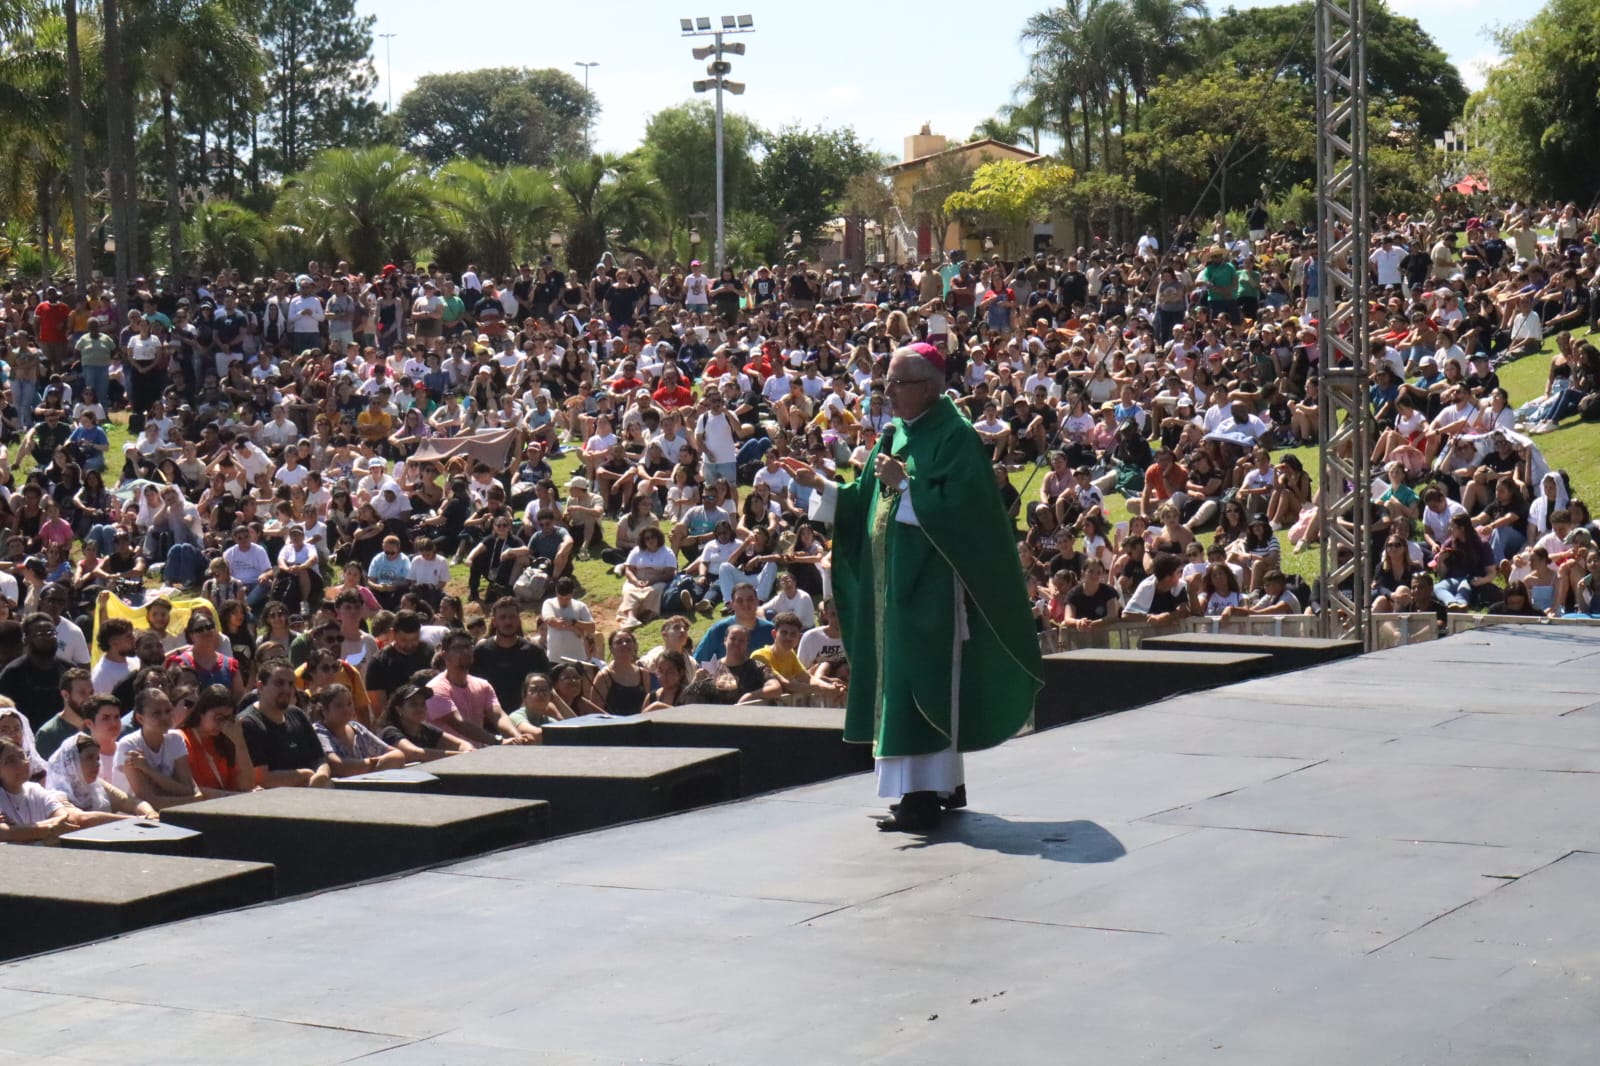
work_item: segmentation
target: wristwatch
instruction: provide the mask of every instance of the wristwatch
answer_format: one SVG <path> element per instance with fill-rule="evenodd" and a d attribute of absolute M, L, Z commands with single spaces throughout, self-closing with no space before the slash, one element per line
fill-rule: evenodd
<path fill-rule="evenodd" d="M 895 492 L 901 494 L 905 493 L 909 488 L 909 477 L 902 477 L 902 478 L 895 487 Z"/>

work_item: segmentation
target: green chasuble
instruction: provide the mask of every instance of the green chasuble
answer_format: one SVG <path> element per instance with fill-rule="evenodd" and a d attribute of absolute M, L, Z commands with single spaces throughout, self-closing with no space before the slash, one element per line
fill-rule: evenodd
<path fill-rule="evenodd" d="M 891 454 L 905 463 L 918 527 L 894 521 L 899 495 L 882 496 L 874 471 L 875 448 L 860 479 L 840 487 L 834 515 L 833 588 L 851 672 L 844 740 L 874 744 L 875 757 L 926 755 L 948 750 L 953 740 L 961 753 L 989 748 L 1013 736 L 1026 721 L 1042 681 L 1037 636 L 1009 520 L 982 442 L 948 397 L 943 397 L 909 426 L 898 419 Z M 957 594 L 965 607 L 967 637 L 958 643 Z M 958 712 L 952 729 L 953 696 Z"/>

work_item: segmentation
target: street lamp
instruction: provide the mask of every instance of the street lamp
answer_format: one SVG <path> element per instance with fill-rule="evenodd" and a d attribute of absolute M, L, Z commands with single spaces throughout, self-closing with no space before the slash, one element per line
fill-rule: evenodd
<path fill-rule="evenodd" d="M 600 65 L 598 61 L 577 61 L 573 64 L 584 69 L 584 86 L 586 98 L 589 93 L 589 76 L 591 68 Z M 592 121 L 586 121 L 585 135 L 586 141 L 586 148 L 592 149 Z"/>
<path fill-rule="evenodd" d="M 724 35 L 753 32 L 753 17 L 746 15 L 724 15 L 720 17 L 720 28 L 713 29 L 710 17 L 680 18 L 680 29 L 684 37 L 713 36 L 713 45 L 691 49 L 691 53 L 696 60 L 711 59 L 706 69 L 711 78 L 693 81 L 694 92 L 715 91 L 715 158 L 716 228 L 715 269 L 719 274 L 725 263 L 724 137 L 723 130 L 723 91 L 741 96 L 745 89 L 744 84 L 730 81 L 726 77 L 731 71 L 731 65 L 724 57 L 729 54 L 742 55 L 746 52 L 743 43 L 724 44 Z"/>
<path fill-rule="evenodd" d="M 391 41 L 397 34 L 393 32 L 387 32 L 374 35 L 385 40 L 386 66 L 385 82 L 388 95 L 388 111 L 392 114 L 393 108 L 392 79 L 392 58 Z"/>

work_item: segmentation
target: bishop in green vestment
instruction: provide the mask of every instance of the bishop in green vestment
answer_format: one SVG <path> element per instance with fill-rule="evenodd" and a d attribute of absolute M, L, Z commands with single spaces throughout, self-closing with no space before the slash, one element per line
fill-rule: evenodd
<path fill-rule="evenodd" d="M 965 802 L 962 753 L 989 748 L 1013 736 L 1026 720 L 1042 681 L 1036 633 L 1011 524 L 992 474 L 986 451 L 972 427 L 943 393 L 943 358 L 928 344 L 898 350 L 891 358 L 886 392 L 897 418 L 869 457 L 863 475 L 849 485 L 832 484 L 809 470 L 796 479 L 813 487 L 812 516 L 833 523 L 833 589 L 851 672 L 844 739 L 874 745 L 880 796 L 902 798 L 882 828 L 923 832 L 937 825 L 943 807 Z"/>

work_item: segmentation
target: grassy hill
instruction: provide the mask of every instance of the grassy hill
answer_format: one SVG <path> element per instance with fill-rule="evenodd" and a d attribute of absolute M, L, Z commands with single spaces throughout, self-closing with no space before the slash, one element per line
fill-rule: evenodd
<path fill-rule="evenodd" d="M 1534 438 L 1552 467 L 1566 470 L 1571 477 L 1574 496 L 1592 502 L 1600 501 L 1600 425 L 1569 422 L 1560 430 Z M 598 559 L 576 563 L 577 577 L 587 591 L 585 599 L 604 629 L 612 622 L 620 599 L 621 581 Z M 1555 343 L 1551 338 L 1539 354 L 1523 358 L 1499 371 L 1499 378 L 1516 406 L 1542 393 Z M 1283 560 L 1285 570 L 1313 581 L 1319 565 L 1317 551 L 1308 551 L 1300 555 L 1286 554 Z M 118 457 L 127 438 L 126 414 L 113 415 L 110 456 Z M 1043 471 L 1030 481 L 1031 469 L 1012 473 L 1012 483 L 1028 497 L 1035 497 Z M 553 464 L 558 485 L 580 470 L 575 453 L 571 451 Z M 642 627 L 638 633 L 642 650 L 659 643 L 660 621 Z M 1126 501 L 1118 495 L 1107 500 L 1107 513 L 1115 522 L 1127 518 Z M 467 566 L 453 565 L 450 591 L 465 595 Z M 1315 447 L 1295 450 L 1314 479 L 1319 471 Z M 701 617 L 691 619 L 693 636 L 697 637 L 712 621 Z M 606 542 L 614 543 L 614 523 L 606 522 Z"/>

